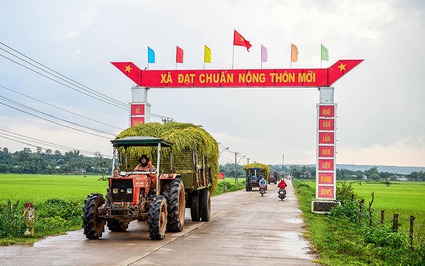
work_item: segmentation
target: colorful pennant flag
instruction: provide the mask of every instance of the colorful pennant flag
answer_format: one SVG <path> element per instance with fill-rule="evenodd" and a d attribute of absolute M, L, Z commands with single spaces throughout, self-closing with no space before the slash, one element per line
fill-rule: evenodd
<path fill-rule="evenodd" d="M 235 30 L 234 31 L 234 40 L 233 45 L 238 46 L 242 46 L 247 48 L 247 50 L 248 52 L 250 47 L 251 48 L 252 46 L 249 41 L 244 38 Z"/>
<path fill-rule="evenodd" d="M 261 62 L 267 62 L 268 58 L 268 53 L 267 48 L 262 45 L 261 46 Z"/>
<path fill-rule="evenodd" d="M 211 63 L 211 49 L 205 45 L 204 46 L 204 63 Z"/>
<path fill-rule="evenodd" d="M 291 62 L 297 62 L 298 58 L 298 49 L 296 45 L 292 44 L 291 45 Z"/>
<path fill-rule="evenodd" d="M 328 49 L 324 46 L 323 45 L 322 43 L 321 45 L 321 60 L 324 61 L 329 61 Z"/>
<path fill-rule="evenodd" d="M 148 63 L 155 63 L 155 54 L 153 50 L 148 46 Z"/>
<path fill-rule="evenodd" d="M 183 63 L 183 58 L 184 54 L 183 49 L 178 46 L 176 46 L 176 63 Z"/>

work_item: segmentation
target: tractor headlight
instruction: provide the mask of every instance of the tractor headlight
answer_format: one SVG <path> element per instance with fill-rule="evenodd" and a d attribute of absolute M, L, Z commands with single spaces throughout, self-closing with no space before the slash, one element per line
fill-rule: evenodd
<path fill-rule="evenodd" d="M 118 192 L 118 188 L 113 188 L 112 190 L 113 194 L 117 194 Z"/>
<path fill-rule="evenodd" d="M 127 188 L 127 194 L 131 194 L 132 192 L 132 188 Z"/>

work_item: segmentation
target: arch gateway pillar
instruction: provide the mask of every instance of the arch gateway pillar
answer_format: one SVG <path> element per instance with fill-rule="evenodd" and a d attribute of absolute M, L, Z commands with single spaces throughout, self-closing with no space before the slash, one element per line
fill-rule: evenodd
<path fill-rule="evenodd" d="M 336 116 L 336 110 L 337 106 L 334 101 L 334 87 L 319 87 L 319 103 L 316 105 L 317 109 L 316 156 L 316 199 L 311 202 L 311 211 L 315 213 L 328 213 L 332 207 L 340 203 L 336 199 Z"/>

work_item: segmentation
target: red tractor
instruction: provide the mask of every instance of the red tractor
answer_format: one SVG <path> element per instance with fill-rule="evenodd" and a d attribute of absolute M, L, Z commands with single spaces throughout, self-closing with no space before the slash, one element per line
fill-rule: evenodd
<path fill-rule="evenodd" d="M 176 173 L 172 160 L 172 143 L 160 138 L 135 136 L 112 140 L 113 150 L 113 176 L 109 178 L 106 196 L 96 193 L 90 194 L 84 202 L 83 213 L 83 223 L 84 233 L 88 239 L 97 239 L 102 236 L 105 224 L 112 232 L 122 232 L 126 231 L 130 222 L 135 220 L 148 222 L 149 230 L 149 237 L 153 240 L 164 239 L 166 231 L 179 232 L 183 230 L 185 219 L 185 206 L 191 207 L 192 221 L 199 221 L 200 217 L 204 221 L 209 221 L 211 210 L 209 188 L 212 184 L 211 177 L 204 171 L 202 176 L 192 169 L 181 174 Z M 150 151 L 154 158 L 154 171 L 135 171 L 134 167 L 140 154 L 136 156 L 135 151 Z M 191 151 L 192 155 L 187 158 L 192 161 L 185 165 L 196 165 L 195 159 L 199 160 L 195 152 Z M 203 158 L 199 161 L 207 162 Z"/>

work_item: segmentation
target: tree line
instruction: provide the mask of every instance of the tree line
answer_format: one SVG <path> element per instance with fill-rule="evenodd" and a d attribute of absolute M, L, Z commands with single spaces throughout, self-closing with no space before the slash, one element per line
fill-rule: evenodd
<path fill-rule="evenodd" d="M 39 174 L 110 174 L 110 166 L 112 163 L 112 159 L 105 158 L 98 152 L 91 156 L 85 156 L 78 150 L 69 151 L 62 154 L 59 150 L 53 151 L 49 149 L 44 150 L 37 148 L 34 152 L 29 148 L 25 148 L 21 151 L 11 152 L 6 147 L 0 148 L 0 173 Z M 398 180 L 421 181 L 425 181 L 425 172 L 423 171 L 406 174 L 401 174 L 385 172 L 379 172 L 378 167 L 374 166 L 367 170 L 363 171 L 359 170 L 355 171 L 346 169 L 336 169 L 337 180 L 368 180 L 393 181 Z M 270 172 L 279 172 L 279 177 L 283 177 L 283 172 L 290 172 L 293 178 L 304 179 L 315 179 L 316 174 L 316 170 L 314 166 L 309 166 L 289 165 L 285 166 L 279 165 L 270 165 Z M 235 177 L 235 168 L 238 177 L 245 177 L 245 172 L 242 165 L 229 164 L 219 165 L 219 171 L 224 172 L 226 177 Z"/>
<path fill-rule="evenodd" d="M 29 147 L 12 153 L 6 147 L 0 148 L 0 173 L 34 174 L 101 174 L 103 175 L 110 172 L 111 159 L 104 158 L 99 152 L 95 153 L 93 157 L 85 156 L 78 150 L 74 150 L 66 152 L 63 155 L 59 150 L 53 151 L 49 149 L 44 151 L 40 148 L 38 148 L 33 152 Z"/>
<path fill-rule="evenodd" d="M 379 172 L 377 166 L 374 166 L 369 169 L 364 171 L 358 170 L 355 171 L 346 169 L 337 169 L 336 172 L 337 180 L 363 180 L 386 181 L 395 181 L 399 180 L 414 181 L 425 181 L 425 171 L 414 172 L 407 174 L 401 174 L 386 172 Z M 283 172 L 290 172 L 293 178 L 304 179 L 316 179 L 316 166 L 308 166 L 290 165 L 286 166 L 278 165 L 270 165 L 270 172 L 278 172 L 279 177 L 283 177 Z M 235 177 L 235 164 L 226 164 L 224 165 L 220 165 L 220 172 L 224 172 L 226 177 Z M 241 165 L 237 165 L 237 171 L 238 177 L 245 176 L 245 171 L 243 170 Z"/>

